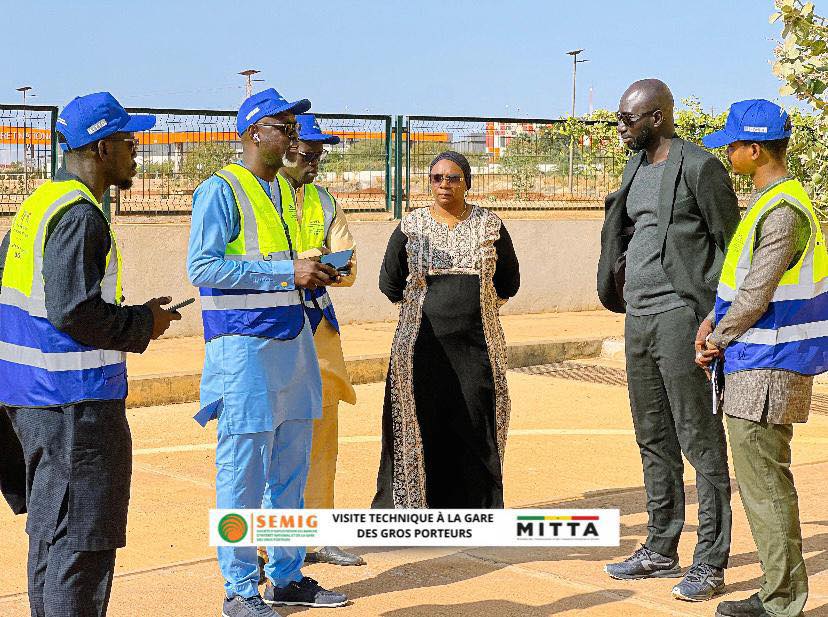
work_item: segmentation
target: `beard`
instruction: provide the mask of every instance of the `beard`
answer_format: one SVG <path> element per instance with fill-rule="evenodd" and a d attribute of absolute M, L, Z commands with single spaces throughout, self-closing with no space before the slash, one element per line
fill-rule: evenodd
<path fill-rule="evenodd" d="M 133 184 L 133 179 L 131 176 L 130 178 L 123 180 L 119 183 L 116 185 L 118 189 L 123 190 L 128 190 L 132 188 Z"/>
<path fill-rule="evenodd" d="M 634 152 L 638 152 L 647 148 L 653 141 L 653 133 L 652 128 L 648 126 L 643 126 L 640 133 L 637 137 L 635 137 L 628 147 Z"/>

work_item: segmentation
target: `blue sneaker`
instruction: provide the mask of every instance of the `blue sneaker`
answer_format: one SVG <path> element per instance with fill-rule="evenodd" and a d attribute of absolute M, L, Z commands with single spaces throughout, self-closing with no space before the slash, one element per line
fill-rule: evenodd
<path fill-rule="evenodd" d="M 612 579 L 627 580 L 649 578 L 676 578 L 681 576 L 681 571 L 677 557 L 668 557 L 651 550 L 643 546 L 634 552 L 630 557 L 621 562 L 605 565 L 604 570 Z"/>
<path fill-rule="evenodd" d="M 247 598 L 243 598 L 240 596 L 235 596 L 231 598 L 225 598 L 222 613 L 222 617 L 280 617 L 280 615 L 263 602 L 262 598 L 258 595 Z"/>
<path fill-rule="evenodd" d="M 688 570 L 680 583 L 673 587 L 672 592 L 673 597 L 677 599 L 696 602 L 709 600 L 715 595 L 723 592 L 725 586 L 724 579 L 724 570 L 707 564 L 693 564 Z"/>
<path fill-rule="evenodd" d="M 265 603 L 272 605 L 322 607 L 337 607 L 345 605 L 348 601 L 347 595 L 324 589 L 313 579 L 309 577 L 304 577 L 299 581 L 294 581 L 283 587 L 276 587 L 268 579 L 263 597 Z"/>

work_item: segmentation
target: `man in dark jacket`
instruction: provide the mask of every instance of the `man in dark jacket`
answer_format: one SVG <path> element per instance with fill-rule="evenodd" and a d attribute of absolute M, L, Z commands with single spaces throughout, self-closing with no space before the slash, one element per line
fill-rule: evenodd
<path fill-rule="evenodd" d="M 675 136 L 672 94 L 664 83 L 651 78 L 633 83 L 622 96 L 617 116 L 619 136 L 634 153 L 626 165 L 619 190 L 607 196 L 598 274 L 598 294 L 606 309 L 627 313 L 625 328 L 626 361 L 631 410 L 642 461 L 649 517 L 647 541 L 628 559 L 604 567 L 609 576 L 619 579 L 681 576 L 677 548 L 684 522 L 685 508 L 682 452 L 696 471 L 699 508 L 698 538 L 692 565 L 672 593 L 676 598 L 696 601 L 709 599 L 724 588 L 724 572 L 729 556 L 731 523 L 730 490 L 725 437 L 721 417 L 711 413 L 709 384 L 703 371 L 695 365 L 693 345 L 700 324 L 712 308 L 726 244 L 739 222 L 738 201 L 722 162 L 706 151 Z"/>

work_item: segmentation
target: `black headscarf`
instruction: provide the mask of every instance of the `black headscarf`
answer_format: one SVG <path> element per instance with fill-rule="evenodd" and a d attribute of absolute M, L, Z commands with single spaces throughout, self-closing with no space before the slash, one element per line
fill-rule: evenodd
<path fill-rule="evenodd" d="M 432 161 L 429 167 L 429 175 L 435 165 L 441 160 L 448 160 L 458 165 L 463 172 L 467 188 L 467 190 L 471 188 L 472 179 L 471 168 L 469 163 L 465 156 L 455 151 L 449 150 L 438 154 Z"/>

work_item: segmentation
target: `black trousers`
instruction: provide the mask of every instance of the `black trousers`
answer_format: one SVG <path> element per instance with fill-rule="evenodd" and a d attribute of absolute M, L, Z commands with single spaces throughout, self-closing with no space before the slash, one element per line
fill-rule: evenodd
<path fill-rule="evenodd" d="M 630 401 L 637 442 L 641 453 L 649 519 L 646 546 L 662 555 L 675 556 L 685 519 L 685 500 L 682 452 L 695 470 L 699 509 L 698 537 L 693 563 L 705 563 L 718 567 L 726 567 L 729 555 L 732 518 L 730 503 L 731 493 L 725 435 L 721 416 L 712 414 L 710 386 L 703 371 L 695 365 L 693 345 L 699 322 L 691 308 L 682 307 L 654 315 L 640 316 L 627 315 L 625 325 L 626 361 Z"/>
<path fill-rule="evenodd" d="M 28 584 L 32 617 L 103 617 L 106 612 L 115 564 L 115 551 L 125 543 L 131 472 L 131 437 L 123 401 L 91 401 L 55 408 L 9 408 L 8 413 L 23 450 L 26 466 L 26 498 L 28 513 L 26 530 L 29 536 Z"/>

